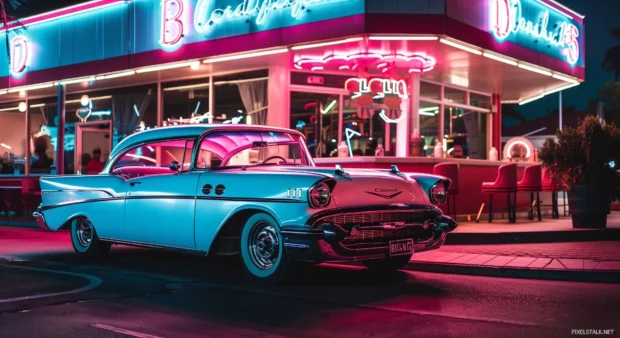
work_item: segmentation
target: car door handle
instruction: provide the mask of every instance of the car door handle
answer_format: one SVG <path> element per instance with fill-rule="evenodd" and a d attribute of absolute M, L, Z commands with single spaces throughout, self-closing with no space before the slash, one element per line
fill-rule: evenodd
<path fill-rule="evenodd" d="M 132 187 L 137 186 L 135 185 L 139 185 L 142 183 L 140 182 L 131 182 L 130 185 Z"/>

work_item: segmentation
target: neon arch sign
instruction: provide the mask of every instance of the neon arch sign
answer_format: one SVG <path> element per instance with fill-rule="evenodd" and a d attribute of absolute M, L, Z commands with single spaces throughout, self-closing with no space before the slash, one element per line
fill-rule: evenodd
<path fill-rule="evenodd" d="M 550 13 L 548 9 L 541 12 L 536 20 L 529 20 L 525 17 L 525 13 L 521 0 L 490 0 L 490 23 L 493 34 L 497 40 L 502 41 L 512 35 L 523 34 L 530 36 L 537 40 L 541 40 L 556 48 L 561 48 L 561 53 L 565 58 L 568 63 L 572 65 L 576 64 L 580 56 L 580 49 L 578 38 L 580 35 L 579 29 L 573 24 L 566 21 L 557 24 L 557 28 L 549 29 Z"/>
<path fill-rule="evenodd" d="M 272 13 L 284 9 L 290 9 L 292 18 L 299 19 L 310 5 L 322 3 L 332 3 L 338 1 L 347 1 L 345 0 L 242 0 L 236 7 L 228 6 L 224 9 L 220 8 L 214 8 L 214 0 L 199 0 L 195 9 L 194 18 L 194 28 L 199 33 L 206 33 L 211 27 L 225 22 L 248 17 L 255 17 L 256 24 L 261 25 L 266 23 Z"/>

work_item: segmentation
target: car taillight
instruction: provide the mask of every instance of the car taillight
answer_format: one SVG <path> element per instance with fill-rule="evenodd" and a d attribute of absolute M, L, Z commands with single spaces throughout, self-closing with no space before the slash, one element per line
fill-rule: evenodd
<path fill-rule="evenodd" d="M 310 189 L 308 196 L 309 201 L 309 205 L 314 208 L 322 208 L 326 207 L 330 204 L 331 198 L 331 190 L 328 184 L 324 182 L 319 182 Z"/>

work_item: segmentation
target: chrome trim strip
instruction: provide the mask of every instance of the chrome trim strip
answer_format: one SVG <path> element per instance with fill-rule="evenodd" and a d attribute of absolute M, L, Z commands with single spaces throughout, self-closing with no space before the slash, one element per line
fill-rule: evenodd
<path fill-rule="evenodd" d="M 133 246 L 149 248 L 158 249 L 167 249 L 183 251 L 187 252 L 203 254 L 207 254 L 207 252 L 195 250 L 195 249 L 186 248 L 171 246 L 154 244 L 135 241 L 121 240 L 114 239 L 110 238 L 100 238 L 100 240 L 117 244 Z"/>
<path fill-rule="evenodd" d="M 306 201 L 272 198 L 253 198 L 221 197 L 193 196 L 171 195 L 153 195 L 149 196 L 137 196 L 115 197 L 84 200 L 78 200 L 47 205 L 41 207 L 42 212 L 52 209 L 71 205 L 89 203 L 124 200 L 153 199 L 163 199 L 204 200 L 211 200 L 234 201 L 242 202 L 289 203 L 307 203 Z"/>

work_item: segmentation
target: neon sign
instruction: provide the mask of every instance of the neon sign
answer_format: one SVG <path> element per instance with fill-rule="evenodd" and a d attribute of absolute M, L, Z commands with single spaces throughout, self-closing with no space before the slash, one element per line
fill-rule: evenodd
<path fill-rule="evenodd" d="M 408 99 L 407 88 L 407 83 L 403 80 L 394 80 L 378 78 L 369 79 L 357 78 L 350 78 L 345 83 L 345 90 L 358 94 L 369 93 L 377 94 L 376 98 L 380 98 L 385 97 L 386 94 L 393 94 L 397 95 L 402 99 Z"/>
<path fill-rule="evenodd" d="M 162 27 L 160 43 L 163 46 L 171 47 L 180 42 L 184 34 L 184 26 L 181 17 L 183 15 L 184 7 L 183 0 L 163 0 L 161 4 L 162 6 Z"/>
<path fill-rule="evenodd" d="M 223 9 L 219 8 L 213 9 L 214 0 L 199 0 L 195 10 L 194 21 L 194 25 L 197 32 L 202 33 L 206 33 L 211 26 L 220 24 L 227 21 L 248 17 L 256 17 L 255 22 L 259 25 L 265 24 L 272 13 L 287 8 L 291 10 L 291 16 L 295 19 L 300 18 L 308 7 L 313 4 L 334 2 L 343 0 L 244 0 L 235 7 L 229 6 Z"/>
<path fill-rule="evenodd" d="M 24 36 L 18 36 L 13 38 L 11 42 L 11 65 L 10 69 L 13 74 L 18 74 L 22 73 L 25 69 L 27 65 L 29 52 L 28 50 L 29 46 L 28 41 Z"/>
<path fill-rule="evenodd" d="M 364 78 L 350 78 L 345 83 L 345 89 L 352 93 L 351 99 L 353 100 L 353 105 L 358 106 L 358 117 L 367 118 L 374 111 L 380 110 L 379 116 L 387 123 L 391 123 L 396 124 L 402 121 L 405 117 L 401 112 L 401 107 L 402 101 L 409 98 L 407 93 L 408 89 L 407 84 L 404 80 L 395 80 L 379 78 L 374 78 L 369 80 Z M 383 99 L 383 104 L 377 104 L 374 103 L 374 99 Z M 396 117 L 399 113 L 401 115 Z"/>
<path fill-rule="evenodd" d="M 524 11 L 521 0 L 490 0 L 490 18 L 491 29 L 495 37 L 501 42 L 512 35 L 523 34 L 530 36 L 537 42 L 542 41 L 553 47 L 561 48 L 561 53 L 571 65 L 576 64 L 580 56 L 580 51 L 578 39 L 580 35 L 579 29 L 573 24 L 568 22 L 563 17 L 561 22 L 554 24 L 550 28 L 550 14 L 549 10 L 540 11 L 537 18 L 528 19 L 524 16 L 532 11 Z"/>

